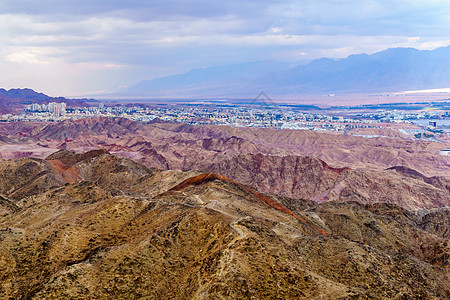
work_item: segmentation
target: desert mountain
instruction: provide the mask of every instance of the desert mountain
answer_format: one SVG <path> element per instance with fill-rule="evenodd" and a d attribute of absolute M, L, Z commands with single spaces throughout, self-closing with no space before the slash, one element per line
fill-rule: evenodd
<path fill-rule="evenodd" d="M 46 126 L 37 132 L 33 133 L 33 137 L 40 139 L 65 140 L 65 139 L 76 140 L 92 137 L 100 135 L 104 135 L 110 138 L 119 138 L 131 134 L 135 134 L 137 130 L 144 127 L 140 124 L 124 118 L 101 118 L 95 117 L 93 118 L 87 118 L 75 121 L 75 120 L 70 119 L 54 124 L 56 126 Z"/>
<path fill-rule="evenodd" d="M 237 156 L 228 160 L 212 164 L 205 169 L 218 172 L 268 193 L 284 195 L 290 197 L 309 199 L 319 202 L 331 201 L 336 202 L 347 202 L 356 201 L 362 203 L 394 203 L 403 207 L 413 209 L 428 209 L 449 206 L 450 192 L 450 180 L 445 177 L 427 177 L 413 170 L 403 167 L 393 168 L 379 171 L 362 169 L 354 170 L 347 168 L 333 168 L 320 159 L 304 156 L 288 156 L 254 155 L 249 154 Z"/>
<path fill-rule="evenodd" d="M 51 97 L 42 93 L 37 92 L 31 89 L 26 88 L 22 89 L 14 89 L 6 90 L 0 87 L 0 114 L 10 113 L 19 110 L 23 109 L 24 104 L 32 104 L 30 103 L 45 104 L 51 102 L 63 102 L 70 106 L 87 106 L 86 101 L 89 99 L 67 99 L 63 97 Z M 91 99 L 88 101 L 96 101 Z"/>
<path fill-rule="evenodd" d="M 327 202 L 321 204 L 305 200 L 266 195 L 219 174 L 194 171 L 169 171 L 150 169 L 127 158 L 113 156 L 103 150 L 80 153 L 61 150 L 44 160 L 28 158 L 15 160 L 0 160 L 2 181 L 0 204 L 1 211 L 0 220 L 0 295 L 4 298 L 33 299 L 56 298 L 153 298 L 206 299 L 229 298 L 340 299 L 344 298 L 441 299 L 450 297 L 449 281 L 448 210 L 443 208 L 416 213 L 392 204 L 377 203 L 373 204 Z"/>
<path fill-rule="evenodd" d="M 384 92 L 400 92 L 410 90 L 441 88 L 447 87 L 450 76 L 450 46 L 430 51 L 422 51 L 411 48 L 393 48 L 370 55 L 364 54 L 350 56 L 344 59 L 337 60 L 325 59 L 316 60 L 307 65 L 295 67 L 287 72 L 268 76 L 258 81 L 258 86 L 267 85 L 266 91 L 272 94 L 279 94 L 283 92 L 289 94 L 313 94 L 318 92 L 325 93 L 345 93 Z"/>
<path fill-rule="evenodd" d="M 395 92 L 439 88 L 447 88 L 450 80 L 450 46 L 429 51 L 422 51 L 411 48 L 393 48 L 369 55 L 365 54 L 352 55 L 346 58 L 340 59 L 323 58 L 289 68 L 288 64 L 269 62 L 261 62 L 193 70 L 183 74 L 143 81 L 120 93 L 123 96 L 172 97 L 255 97 L 262 90 L 272 96 L 333 93 L 354 93 Z"/>
<path fill-rule="evenodd" d="M 450 169 L 448 158 L 439 155 L 438 150 L 446 146 L 438 143 L 403 138 L 399 136 L 391 137 L 366 138 L 301 131 L 246 128 L 235 128 L 220 126 L 193 126 L 180 124 L 160 123 L 143 124 L 120 118 L 93 118 L 74 121 L 69 120 L 58 123 L 42 124 L 14 123 L 0 125 L 0 133 L 4 133 L 4 145 L 0 145 L 2 158 L 31 156 L 44 157 L 61 148 L 81 152 L 94 149 L 105 149 L 119 156 L 131 158 L 150 168 L 188 170 L 198 170 L 220 174 L 269 194 L 278 194 L 293 198 L 302 198 L 317 201 L 358 201 L 362 203 L 373 203 L 382 202 L 393 203 L 411 209 L 428 209 L 447 206 L 450 195 L 449 173 Z"/>
<path fill-rule="evenodd" d="M 42 93 L 40 93 L 28 88 L 20 89 L 14 89 L 6 90 L 2 88 L 1 90 L 0 88 L 0 96 L 15 99 L 20 99 L 25 100 L 34 101 L 37 103 L 51 102 L 52 97 L 49 96 Z"/>

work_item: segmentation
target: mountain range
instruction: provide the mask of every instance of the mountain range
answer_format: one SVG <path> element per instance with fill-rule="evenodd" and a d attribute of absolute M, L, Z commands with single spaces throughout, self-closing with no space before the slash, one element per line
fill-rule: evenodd
<path fill-rule="evenodd" d="M 199 69 L 182 74 L 142 81 L 135 85 L 121 91 L 114 96 L 131 97 L 223 97 L 237 98 L 242 97 L 253 97 L 263 91 L 272 96 L 318 95 L 332 93 L 350 94 L 355 93 L 400 92 L 404 91 L 430 89 L 449 88 L 450 76 L 450 46 L 429 51 L 410 48 L 395 48 L 389 49 L 369 55 L 365 54 L 354 55 L 341 59 L 324 58 L 311 61 L 305 61 L 296 65 L 272 61 L 264 61 Z"/>
<path fill-rule="evenodd" d="M 148 168 L 128 158 L 115 156 L 102 149 L 79 153 L 60 149 L 45 159 L 29 158 L 0 160 L 0 297 L 7 299 L 296 299 L 444 299 L 450 298 L 449 273 L 449 209 L 443 207 L 415 212 L 392 203 L 332 202 L 319 203 L 312 201 L 264 194 L 220 174 L 197 171 L 163 170 Z"/>
<path fill-rule="evenodd" d="M 131 158 L 147 167 L 165 170 L 200 170 L 204 172 L 219 173 L 235 181 L 252 187 L 263 192 L 293 198 L 299 198 L 321 202 L 343 202 L 354 201 L 365 204 L 382 202 L 395 204 L 412 210 L 429 209 L 448 206 L 450 195 L 450 165 L 447 158 L 439 154 L 440 149 L 450 147 L 449 143 L 441 143 L 411 139 L 394 130 L 384 129 L 377 133 L 385 137 L 369 138 L 347 135 L 339 135 L 306 131 L 256 128 L 237 128 L 221 126 L 194 126 L 185 124 L 157 122 L 141 123 L 121 118 L 88 118 L 79 120 L 67 120 L 57 123 L 43 123 L 17 122 L 0 124 L 0 158 L 17 158 L 31 156 L 43 158 L 61 149 L 79 152 L 104 149 L 118 156 Z"/>
<path fill-rule="evenodd" d="M 203 125 L 199 126 L 157 121 L 144 123 L 122 118 L 95 117 L 61 122 L 22 122 L 0 123 L 0 299 L 172 299 L 448 299 L 450 295 L 449 275 L 450 265 L 450 185 L 448 157 L 439 155 L 439 150 L 450 144 L 410 139 L 394 129 L 364 129 L 365 134 L 378 134 L 377 138 L 362 138 L 354 129 L 343 135 L 294 130 L 284 130 Z"/>
<path fill-rule="evenodd" d="M 23 110 L 23 106 L 31 103 L 44 104 L 51 102 L 63 102 L 70 106 L 87 106 L 86 101 L 94 102 L 97 100 L 91 99 L 69 99 L 62 97 L 51 97 L 43 93 L 40 93 L 28 88 L 20 88 L 7 90 L 0 87 L 0 114 L 12 113 Z"/>

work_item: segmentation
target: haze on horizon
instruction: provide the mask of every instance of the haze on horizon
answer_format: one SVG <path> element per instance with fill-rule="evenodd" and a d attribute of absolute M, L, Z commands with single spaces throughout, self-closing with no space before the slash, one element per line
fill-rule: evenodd
<path fill-rule="evenodd" d="M 318 2 L 285 0 L 277 1 L 233 0 L 225 2 L 197 0 L 191 1 L 131 1 L 107 0 L 95 1 L 18 0 L 0 2 L 0 47 L 1 88 L 28 87 L 55 96 L 82 96 L 115 91 L 118 87 L 132 85 L 141 80 L 181 73 L 196 68 L 260 60 L 275 60 L 292 62 L 323 57 L 339 58 L 358 53 L 372 53 L 394 47 L 410 47 L 429 50 L 450 44 L 450 3 L 446 0 L 400 0 L 395 2 L 384 0 L 365 1 L 345 0 L 327 0 Z"/>

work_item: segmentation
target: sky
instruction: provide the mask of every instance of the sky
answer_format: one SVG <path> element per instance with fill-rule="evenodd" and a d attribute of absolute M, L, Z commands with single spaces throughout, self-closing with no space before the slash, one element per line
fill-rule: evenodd
<path fill-rule="evenodd" d="M 112 92 L 143 80 L 186 72 L 194 68 L 214 66 L 262 60 L 272 60 L 295 62 L 325 57 L 342 58 L 351 54 L 372 53 L 394 47 L 411 47 L 427 50 L 450 45 L 450 0 L 318 0 L 314 1 L 296 0 L 230 0 L 226 1 L 178 0 L 0 0 L 0 86 L 7 89 L 28 87 L 53 96 L 92 96 Z"/>

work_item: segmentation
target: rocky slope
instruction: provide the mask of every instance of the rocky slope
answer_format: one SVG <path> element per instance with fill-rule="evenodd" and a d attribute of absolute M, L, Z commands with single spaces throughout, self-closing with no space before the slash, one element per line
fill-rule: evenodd
<path fill-rule="evenodd" d="M 382 138 L 364 138 L 357 136 L 337 135 L 305 131 L 246 128 L 236 128 L 221 126 L 195 126 L 179 124 L 154 122 L 145 124 L 119 118 L 91 118 L 75 121 L 69 120 L 58 123 L 40 124 L 0 124 L 0 133 L 4 132 L 6 144 L 0 146 L 1 156 L 5 158 L 31 156 L 42 158 L 59 149 L 66 149 L 81 152 L 93 149 L 105 149 L 114 154 L 131 158 L 146 166 L 161 169 L 197 170 L 222 174 L 232 179 L 268 193 L 320 201 L 359 201 L 363 203 L 383 202 L 394 203 L 412 209 L 425 209 L 448 206 L 450 197 L 450 162 L 448 157 L 440 156 L 438 152 L 445 144 L 408 139 L 401 135 Z"/>
<path fill-rule="evenodd" d="M 416 170 L 428 176 L 448 174 L 450 167 L 448 159 L 438 155 L 439 150 L 450 145 L 428 141 L 409 139 L 399 136 L 370 138 L 297 130 L 287 130 L 256 128 L 236 128 L 224 126 L 195 126 L 183 124 L 157 123 L 143 124 L 120 118 L 90 118 L 75 121 L 69 120 L 57 123 L 38 124 L 17 123 L 21 125 L 0 124 L 0 133 L 7 136 L 22 134 L 49 147 L 73 149 L 83 149 L 95 147 L 111 148 L 115 152 L 137 152 L 154 150 L 166 159 L 171 169 L 190 168 L 201 157 L 205 158 L 207 164 L 211 159 L 216 161 L 231 157 L 237 154 L 266 154 L 312 156 L 323 160 L 333 167 L 341 167 L 383 169 L 396 166 L 405 166 Z M 150 162 L 155 158 L 149 157 Z"/>
<path fill-rule="evenodd" d="M 197 299 L 238 298 L 261 299 L 366 299 L 370 298 L 409 299 L 444 299 L 450 297 L 448 227 L 449 211 L 443 208 L 416 213 L 393 204 L 377 203 L 371 204 L 327 202 L 321 204 L 304 200 L 265 195 L 222 175 L 195 171 L 166 171 L 150 169 L 127 158 L 113 156 L 103 150 L 79 154 L 63 150 L 43 160 L 38 159 L 0 160 L 2 180 L 0 204 L 0 297 L 26 299 L 159 298 Z"/>
<path fill-rule="evenodd" d="M 450 206 L 450 180 L 445 177 L 427 177 L 416 171 L 405 167 L 394 167 L 389 169 L 377 171 L 373 170 L 354 170 L 347 168 L 333 168 L 320 159 L 302 156 L 278 156 L 258 154 L 254 155 L 248 154 L 237 156 L 231 159 L 212 164 L 205 169 L 223 174 L 238 181 L 256 188 L 267 193 L 279 194 L 290 197 L 309 199 L 320 202 L 331 201 L 345 202 L 350 201 L 357 201 L 361 203 L 374 203 L 378 202 L 395 203 L 406 208 L 414 209 L 442 207 Z"/>

